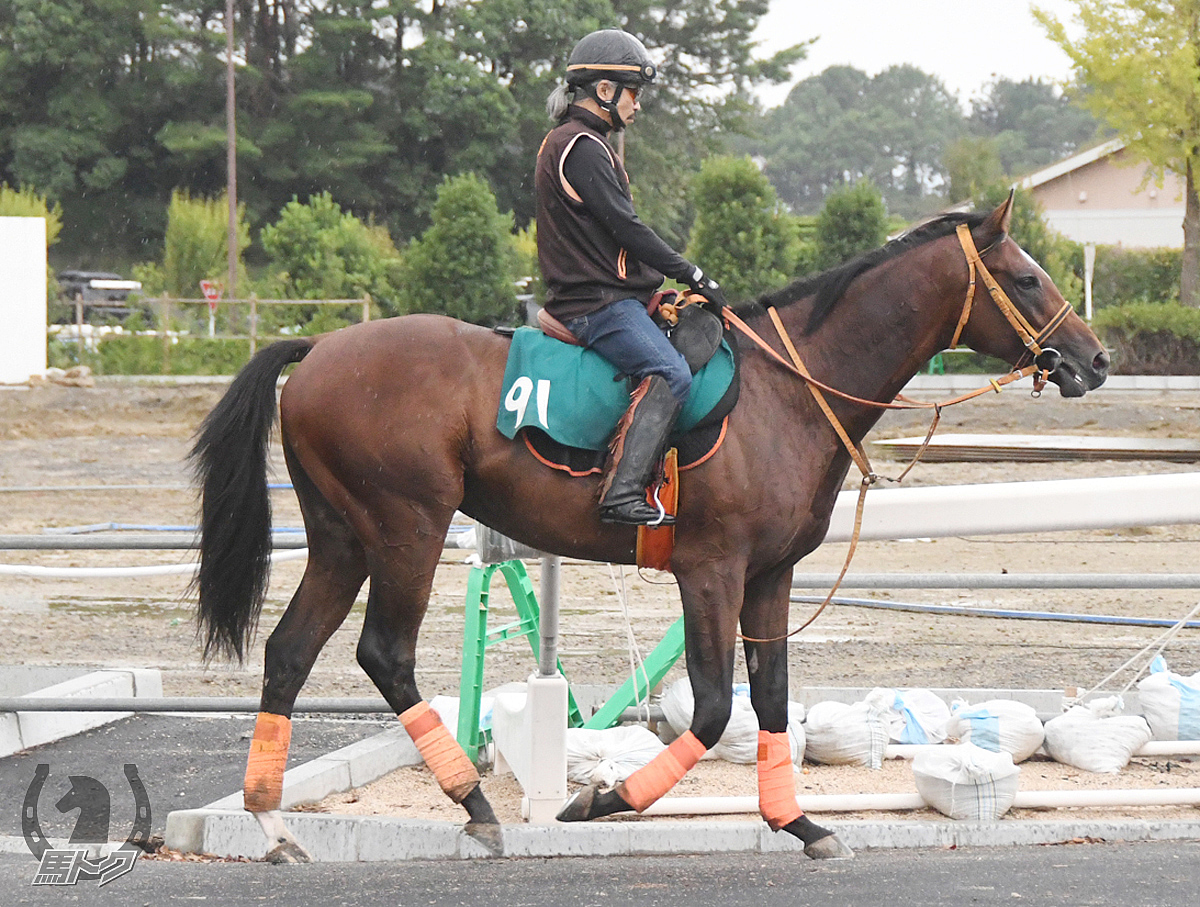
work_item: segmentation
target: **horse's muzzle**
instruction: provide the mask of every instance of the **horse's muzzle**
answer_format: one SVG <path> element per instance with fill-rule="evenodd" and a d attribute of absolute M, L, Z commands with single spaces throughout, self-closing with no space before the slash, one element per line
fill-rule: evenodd
<path fill-rule="evenodd" d="M 1109 354 L 1101 348 L 1087 364 L 1077 362 L 1053 349 L 1047 348 L 1039 354 L 1036 364 L 1040 367 L 1049 367 L 1049 380 L 1059 386 L 1061 396 L 1071 398 L 1080 397 L 1103 384 L 1108 375 L 1110 360 Z"/>

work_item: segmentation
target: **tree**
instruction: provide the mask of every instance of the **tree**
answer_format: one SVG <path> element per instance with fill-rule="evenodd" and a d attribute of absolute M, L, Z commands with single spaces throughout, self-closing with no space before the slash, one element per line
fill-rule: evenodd
<path fill-rule="evenodd" d="M 57 243 L 62 226 L 62 209 L 58 204 L 50 204 L 45 197 L 29 189 L 12 189 L 6 183 L 0 182 L 0 217 L 39 217 L 45 219 L 47 246 Z"/>
<path fill-rule="evenodd" d="M 887 237 L 887 212 L 879 189 L 867 180 L 860 180 L 856 184 L 838 189 L 829 196 L 817 220 L 816 231 L 817 265 L 820 270 L 831 268 L 859 254 L 876 248 L 884 243 Z"/>
<path fill-rule="evenodd" d="M 513 216 L 499 212 L 494 195 L 486 183 L 473 173 L 445 179 L 438 191 L 429 229 L 409 246 L 404 257 L 403 297 L 410 311 L 440 313 L 478 324 L 523 323 L 516 296 L 514 281 L 517 260 L 512 238 Z"/>
<path fill-rule="evenodd" d="M 1072 61 L 1076 81 L 1091 89 L 1082 99 L 1089 109 L 1117 132 L 1132 153 L 1148 161 L 1159 177 L 1169 169 L 1185 178 L 1184 254 L 1182 260 L 1181 303 L 1200 308 L 1200 198 L 1197 194 L 1197 169 L 1200 165 L 1200 0 L 1072 0 L 1083 34 L 1072 40 L 1062 23 L 1046 11 L 1035 9 L 1035 17 Z"/>
<path fill-rule="evenodd" d="M 998 79 L 990 84 L 982 97 L 973 100 L 968 125 L 974 136 L 989 137 L 1007 176 L 1019 176 L 1060 161 L 1096 139 L 1100 125 L 1081 104 L 1080 99 L 1085 93 L 1077 89 L 1060 90 L 1051 83 L 1038 79 L 1027 79 L 1018 83 L 1008 79 Z M 960 200 L 970 196 L 960 195 L 953 198 Z"/>
<path fill-rule="evenodd" d="M 294 198 L 284 207 L 275 223 L 262 229 L 261 241 L 275 272 L 274 277 L 286 299 L 351 299 L 368 294 L 390 314 L 399 314 L 397 290 L 401 258 L 385 228 L 365 224 L 334 201 L 330 193 L 323 192 L 302 203 Z"/>
<path fill-rule="evenodd" d="M 168 211 L 163 260 L 163 290 L 177 298 L 196 298 L 200 291 L 200 281 L 210 279 L 222 280 L 228 273 L 228 227 L 229 205 L 227 196 L 222 195 L 214 199 L 192 198 L 185 189 L 173 193 Z M 238 205 L 238 256 L 249 244 L 249 229 L 245 222 L 244 206 Z"/>
<path fill-rule="evenodd" d="M 701 262 L 706 272 L 716 275 L 730 300 L 747 300 L 780 287 L 794 277 L 797 253 L 795 224 L 778 202 L 775 191 L 766 178 L 750 159 L 719 156 L 707 159 L 692 184 L 692 199 L 696 212 L 687 252 L 691 260 Z"/>
<path fill-rule="evenodd" d="M 927 213 L 939 205 L 946 176 L 940 160 L 947 144 L 964 131 L 964 119 L 956 101 L 939 80 L 909 65 L 890 67 L 872 78 L 850 66 L 835 66 L 797 84 L 781 107 L 767 113 L 762 125 L 762 140 L 750 144 L 747 149 L 766 158 L 765 171 L 783 199 L 797 213 L 816 214 L 830 192 L 863 179 L 871 180 L 881 191 L 890 211 L 909 217 Z"/>

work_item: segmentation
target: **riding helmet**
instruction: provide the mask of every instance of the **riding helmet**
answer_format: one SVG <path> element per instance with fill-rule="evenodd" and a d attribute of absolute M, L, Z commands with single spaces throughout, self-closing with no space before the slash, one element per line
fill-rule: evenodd
<path fill-rule="evenodd" d="M 601 79 L 608 79 L 616 82 L 641 85 L 652 83 L 656 76 L 657 70 L 642 42 L 634 36 L 620 29 L 611 28 L 592 32 L 580 40 L 571 53 L 567 68 L 567 84 L 574 88 Z"/>

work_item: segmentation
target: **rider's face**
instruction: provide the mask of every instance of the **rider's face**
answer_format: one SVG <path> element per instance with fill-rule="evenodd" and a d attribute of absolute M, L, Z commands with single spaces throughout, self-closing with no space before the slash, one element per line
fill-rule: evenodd
<path fill-rule="evenodd" d="M 627 125 L 633 121 L 641 106 L 637 96 L 639 92 L 633 87 L 624 86 L 619 83 L 607 81 L 601 84 L 599 91 L 601 97 L 606 101 L 615 101 L 617 109 L 623 123 Z"/>
<path fill-rule="evenodd" d="M 617 109 L 623 121 L 627 124 L 632 123 L 636 114 L 641 108 L 636 89 L 625 86 L 619 87 L 619 97 L 617 103 Z"/>

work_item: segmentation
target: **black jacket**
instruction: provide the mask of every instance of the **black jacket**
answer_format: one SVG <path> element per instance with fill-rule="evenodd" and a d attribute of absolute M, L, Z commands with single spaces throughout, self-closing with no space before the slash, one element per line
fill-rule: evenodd
<path fill-rule="evenodd" d="M 646 303 L 667 276 L 687 284 L 697 269 L 669 246 L 639 219 L 633 208 L 628 175 L 606 137 L 610 127 L 604 120 L 584 109 L 572 105 L 563 121 L 547 135 L 539 152 L 535 175 L 539 264 L 547 287 L 547 311 L 561 321 L 587 314 L 620 299 L 637 298 Z"/>

